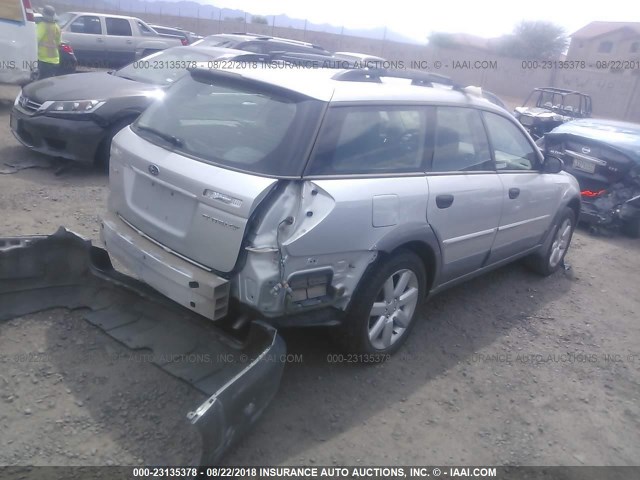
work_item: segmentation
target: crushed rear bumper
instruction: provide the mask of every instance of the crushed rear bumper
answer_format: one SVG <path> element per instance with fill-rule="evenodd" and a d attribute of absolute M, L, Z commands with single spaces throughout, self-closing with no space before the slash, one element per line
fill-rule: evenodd
<path fill-rule="evenodd" d="M 216 464 L 227 448 L 254 424 L 276 393 L 284 366 L 285 345 L 275 329 L 262 322 L 254 322 L 245 338 L 239 339 L 222 331 L 209 321 L 162 296 L 147 285 L 114 271 L 107 252 L 61 227 L 55 234 L 46 236 L 0 238 L 0 321 L 56 307 L 74 308 L 88 308 L 85 319 L 131 349 L 147 349 L 153 351 L 152 362 L 165 371 L 189 383 L 210 397 L 187 415 L 188 421 L 197 427 L 203 439 L 203 451 L 200 457 L 200 465 Z"/>

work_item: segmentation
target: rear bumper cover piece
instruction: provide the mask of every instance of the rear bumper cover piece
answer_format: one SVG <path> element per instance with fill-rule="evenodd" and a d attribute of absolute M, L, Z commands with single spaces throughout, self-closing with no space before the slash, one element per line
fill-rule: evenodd
<path fill-rule="evenodd" d="M 115 271 L 105 250 L 92 246 L 90 242 L 61 227 L 54 235 L 46 236 L 0 238 L 0 321 L 56 307 L 89 309 L 85 319 L 131 349 L 152 349 L 152 362 L 167 372 L 189 383 L 210 397 L 186 416 L 188 420 L 197 427 L 203 439 L 203 451 L 199 461 L 202 466 L 216 464 L 226 449 L 255 423 L 277 391 L 284 365 L 285 345 L 275 329 L 261 322 L 253 322 L 246 338 L 240 340 L 224 332 L 202 317 L 172 302 L 144 284 Z M 194 362 L 192 358 L 209 360 Z"/>

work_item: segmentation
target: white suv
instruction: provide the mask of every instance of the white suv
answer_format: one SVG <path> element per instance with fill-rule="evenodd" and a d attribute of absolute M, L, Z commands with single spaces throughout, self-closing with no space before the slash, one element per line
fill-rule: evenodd
<path fill-rule="evenodd" d="M 387 354 L 397 350 L 413 325 L 418 307 L 426 296 L 524 256 L 537 271 L 548 276 L 562 265 L 580 210 L 580 194 L 576 179 L 562 171 L 562 162 L 554 157 L 544 158 L 524 129 L 509 113 L 484 99 L 478 89 L 430 88 L 441 78 L 421 72 L 394 72 L 363 70 L 292 69 L 248 64 L 231 70 L 194 69 L 114 139 L 111 153 L 109 214 L 104 218 L 102 234 L 107 250 L 150 285 L 186 307 L 216 321 L 226 316 L 230 302 L 238 307 L 233 315 L 265 319 L 277 325 L 342 325 L 344 342 L 350 351 Z"/>
<path fill-rule="evenodd" d="M 37 46 L 36 25 L 30 0 L 3 0 L 0 4 L 0 51 L 2 51 L 2 59 L 0 63 L 0 84 L 12 84 L 23 85 L 34 79 L 37 73 Z"/>

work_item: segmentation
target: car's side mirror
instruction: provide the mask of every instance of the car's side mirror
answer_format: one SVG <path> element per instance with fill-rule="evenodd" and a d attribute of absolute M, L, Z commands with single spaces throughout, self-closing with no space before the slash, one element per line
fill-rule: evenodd
<path fill-rule="evenodd" d="M 560 158 L 550 155 L 546 155 L 544 159 L 542 171 L 544 173 L 548 173 L 555 174 L 561 172 L 564 168 L 564 162 Z"/>

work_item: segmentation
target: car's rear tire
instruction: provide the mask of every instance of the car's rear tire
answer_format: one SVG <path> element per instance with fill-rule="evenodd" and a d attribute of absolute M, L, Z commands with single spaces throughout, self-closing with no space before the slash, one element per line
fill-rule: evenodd
<path fill-rule="evenodd" d="M 348 311 L 342 329 L 339 333 L 342 346 L 348 353 L 373 354 L 366 358 L 367 362 L 383 361 L 390 354 L 395 353 L 406 339 L 415 323 L 418 310 L 424 299 L 427 285 L 427 274 L 423 263 L 419 256 L 410 251 L 402 250 L 383 260 L 362 280 Z"/>
<path fill-rule="evenodd" d="M 531 270 L 543 276 L 547 276 L 553 274 L 563 265 L 564 259 L 568 250 L 576 224 L 576 215 L 573 209 L 569 207 L 565 207 L 552 229 L 552 238 L 548 247 L 542 252 L 526 258 L 525 263 Z"/>
<path fill-rule="evenodd" d="M 96 151 L 94 163 L 97 168 L 107 171 L 108 170 L 111 144 L 114 137 L 118 133 L 124 128 L 132 123 L 137 117 L 128 117 L 117 122 L 110 126 L 107 134 L 103 140 L 100 143 Z"/>

